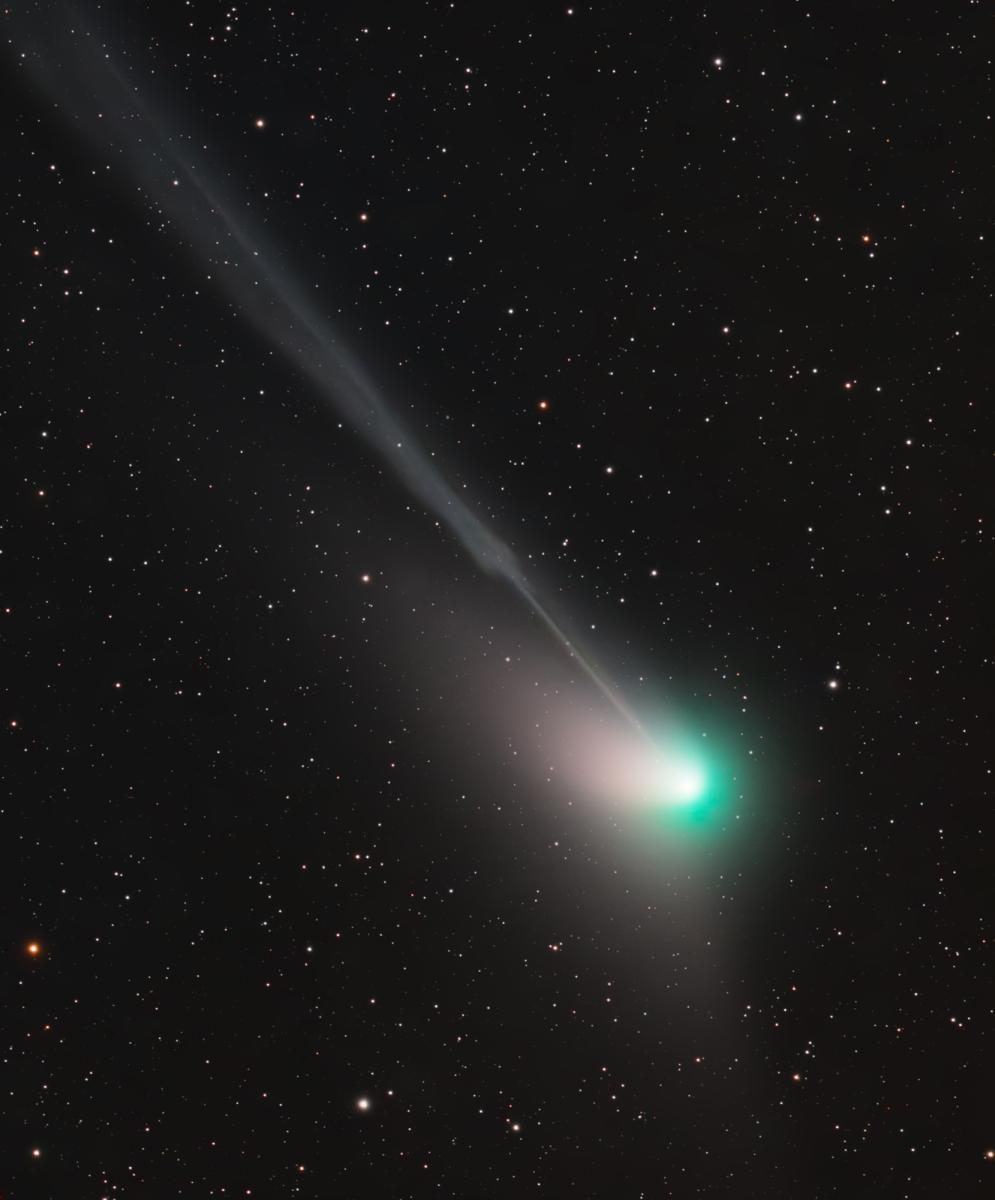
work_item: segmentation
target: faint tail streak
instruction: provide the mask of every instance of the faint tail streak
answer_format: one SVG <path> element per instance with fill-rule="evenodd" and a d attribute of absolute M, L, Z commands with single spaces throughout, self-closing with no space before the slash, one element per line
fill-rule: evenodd
<path fill-rule="evenodd" d="M 96 34 L 83 28 L 80 15 L 65 7 L 61 12 L 46 11 L 44 23 L 21 15 L 10 43 L 17 51 L 19 68 L 28 71 L 70 123 L 82 129 L 99 150 L 128 166 L 143 196 L 188 252 L 211 272 L 208 276 L 285 358 L 309 377 L 321 394 L 391 466 L 417 500 L 451 530 L 480 568 L 509 582 L 613 707 L 645 737 L 645 732 L 634 713 L 538 599 L 511 551 L 460 498 L 396 414 L 392 412 L 360 362 L 344 347 L 332 326 L 306 295 L 279 253 L 244 216 L 235 216 L 237 206 L 209 176 L 204 160 L 187 136 L 165 129 L 166 122 L 150 115 L 151 99 L 145 99 Z"/>

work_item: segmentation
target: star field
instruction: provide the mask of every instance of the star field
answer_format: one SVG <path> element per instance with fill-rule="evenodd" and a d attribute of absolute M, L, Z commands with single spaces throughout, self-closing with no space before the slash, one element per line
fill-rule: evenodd
<path fill-rule="evenodd" d="M 982 5 L 583 6 L 150 4 L 29 5 L 5 12 L 3 513 L 0 525 L 0 720 L 3 732 L 0 1197 L 404 1197 L 827 1198 L 988 1197 L 995 1181 L 991 839 L 991 31 Z"/>

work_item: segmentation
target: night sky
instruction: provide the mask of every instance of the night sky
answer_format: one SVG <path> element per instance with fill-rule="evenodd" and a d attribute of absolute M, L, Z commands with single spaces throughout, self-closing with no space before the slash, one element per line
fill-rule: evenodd
<path fill-rule="evenodd" d="M 991 630 L 992 13 L 981 3 L 477 5 L 466 3 L 43 3 L 4 9 L 2 512 L 0 516 L 3 778 L 0 818 L 0 1198 L 237 1197 L 685 1200 L 909 1200 L 992 1196 L 995 1182 Z"/>

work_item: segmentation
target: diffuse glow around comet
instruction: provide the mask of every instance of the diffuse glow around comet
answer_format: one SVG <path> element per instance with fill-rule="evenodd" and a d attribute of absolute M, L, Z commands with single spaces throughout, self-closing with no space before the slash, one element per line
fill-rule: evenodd
<path fill-rule="evenodd" d="M 126 164 L 136 185 L 159 217 L 167 216 L 187 252 L 209 271 L 209 278 L 283 357 L 307 376 L 327 403 L 385 460 L 419 503 L 449 529 L 481 569 L 508 582 L 655 758 L 662 748 L 591 657 L 541 600 L 512 551 L 454 490 L 382 394 L 379 387 L 305 291 L 302 283 L 264 236 L 243 213 L 246 205 L 237 203 L 188 137 L 166 131 L 164 119 L 152 116 L 159 99 L 146 98 L 107 49 L 70 8 L 62 8 L 61 16 L 49 14 L 40 34 L 15 37 L 20 68 L 29 70 L 64 114 L 103 152 Z M 668 800 L 685 803 L 704 789 L 702 767 L 691 760 L 685 766 L 663 769 L 659 786 Z"/>

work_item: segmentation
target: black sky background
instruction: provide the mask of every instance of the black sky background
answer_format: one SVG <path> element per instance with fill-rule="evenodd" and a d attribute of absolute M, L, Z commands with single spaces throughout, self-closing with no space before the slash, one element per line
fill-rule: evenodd
<path fill-rule="evenodd" d="M 570 667 L 510 589 L 487 577 L 210 283 L 173 224 L 148 209 L 122 161 L 81 132 L 71 97 L 57 110 L 16 56 L 26 31 L 81 21 L 50 5 L 9 9 L 4 132 L 3 719 L 0 1196 L 235 1196 L 969 1197 L 990 1195 L 992 1031 L 989 632 L 991 118 L 990 15 L 980 5 L 765 5 L 488 8 L 466 5 L 135 5 L 81 9 L 176 136 L 191 136 L 274 241 L 453 482 L 517 552 L 630 696 L 643 675 L 724 744 L 744 783 L 729 822 L 686 861 L 713 944 L 698 937 L 672 863 L 655 872 L 594 819 L 551 806 L 485 713 L 512 700 L 494 672 L 505 656 L 538 684 Z M 697 963 L 718 982 L 708 994 L 691 986 Z"/>

